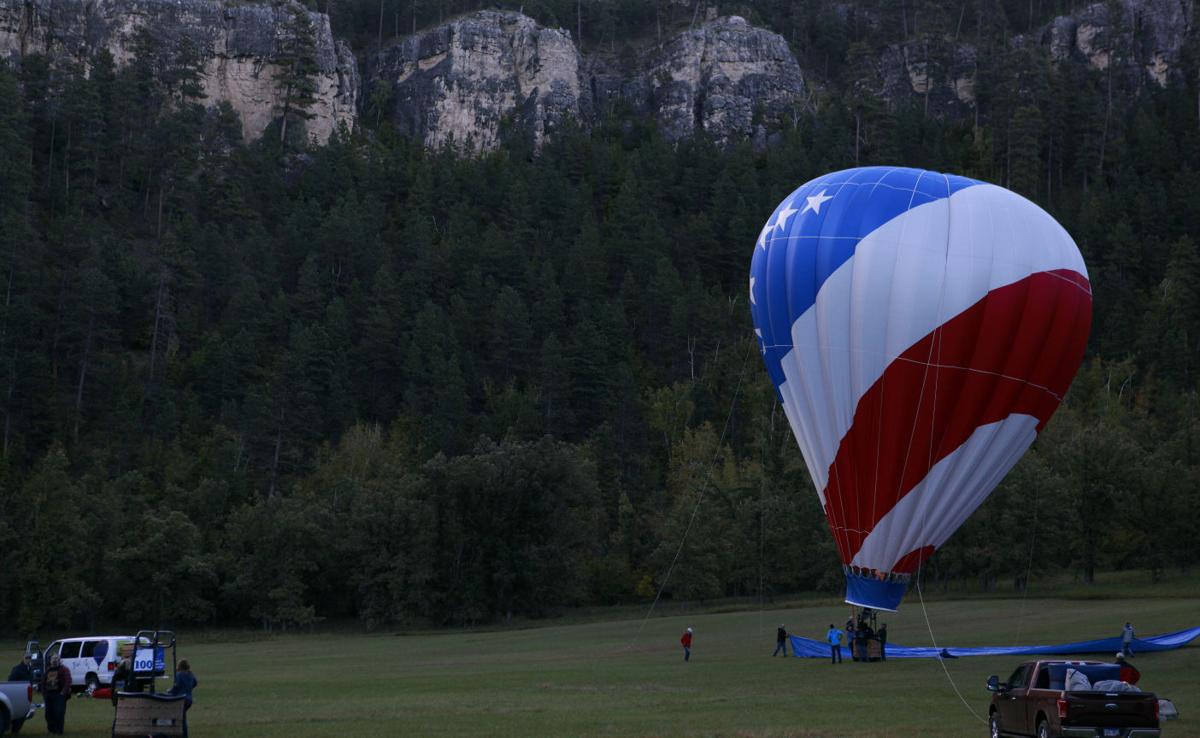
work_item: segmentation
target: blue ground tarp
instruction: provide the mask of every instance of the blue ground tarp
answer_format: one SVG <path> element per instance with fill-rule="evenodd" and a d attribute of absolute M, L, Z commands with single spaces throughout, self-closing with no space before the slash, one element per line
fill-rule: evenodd
<path fill-rule="evenodd" d="M 886 652 L 888 658 L 924 658 L 1008 655 L 1047 655 L 1106 654 L 1110 657 L 1121 649 L 1121 637 L 1116 637 L 1054 645 L 1000 647 L 910 647 L 889 643 Z M 1134 656 L 1143 653 L 1172 650 L 1183 647 L 1200 636 L 1200 626 L 1185 630 L 1133 640 L 1131 650 Z M 792 635 L 790 639 L 794 657 L 803 658 L 830 658 L 830 646 L 824 641 L 805 638 Z M 850 649 L 843 644 L 842 653 L 844 659 L 850 660 Z"/>

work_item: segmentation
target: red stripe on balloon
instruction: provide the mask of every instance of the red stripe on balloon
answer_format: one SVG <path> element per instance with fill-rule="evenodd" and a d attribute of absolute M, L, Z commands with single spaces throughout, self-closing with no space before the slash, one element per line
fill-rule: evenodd
<path fill-rule="evenodd" d="M 935 547 L 931 545 L 927 545 L 912 551 L 903 556 L 893 564 L 892 571 L 898 573 L 911 573 L 915 572 L 917 568 L 935 552 Z"/>
<path fill-rule="evenodd" d="M 1088 279 L 1070 269 L 1035 273 L 1021 281 L 996 289 L 905 351 L 858 401 L 852 426 L 843 438 L 829 472 L 824 507 L 844 564 L 850 562 L 874 526 L 943 459 L 962 445 L 977 428 L 1017 413 L 1037 417 L 1039 433 L 1055 412 L 1082 360 L 1091 321 L 1091 294 Z M 928 555 L 917 550 L 896 563 L 914 568 Z"/>

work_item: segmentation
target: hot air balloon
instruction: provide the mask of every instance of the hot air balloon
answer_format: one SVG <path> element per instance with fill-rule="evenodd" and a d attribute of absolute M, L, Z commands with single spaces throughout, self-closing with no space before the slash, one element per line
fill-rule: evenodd
<path fill-rule="evenodd" d="M 952 535 L 1019 460 L 1055 412 L 1083 358 L 1091 317 L 1091 289 L 1082 255 L 1067 232 L 1041 208 L 1007 189 L 959 176 L 907 168 L 865 167 L 831 173 L 806 183 L 782 201 L 763 228 L 754 249 L 749 284 L 752 315 L 762 355 L 823 506 L 847 577 L 846 602 L 863 607 L 895 611 L 916 568 Z"/>

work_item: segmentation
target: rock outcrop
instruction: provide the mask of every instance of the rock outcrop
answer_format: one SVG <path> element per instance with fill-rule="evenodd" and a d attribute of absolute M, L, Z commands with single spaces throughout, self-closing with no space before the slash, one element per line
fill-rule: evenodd
<path fill-rule="evenodd" d="M 503 120 L 512 117 L 539 142 L 569 118 L 581 117 L 579 53 L 567 31 L 543 28 L 526 16 L 511 12 L 481 11 L 407 38 L 383 50 L 376 59 L 369 77 L 365 98 L 385 107 L 400 130 L 435 147 L 453 142 L 475 150 L 491 149 L 499 142 Z"/>
<path fill-rule="evenodd" d="M 680 34 L 649 51 L 642 60 L 640 75 L 623 87 L 623 95 L 633 103 L 635 110 L 646 111 L 654 116 L 666 138 L 676 140 L 702 131 L 719 142 L 762 133 L 767 128 L 794 121 L 806 107 L 804 79 L 798 64 L 786 41 L 778 34 L 752 26 L 739 16 L 721 18 Z"/>
<path fill-rule="evenodd" d="M 241 116 L 245 137 L 256 138 L 279 114 L 279 96 L 276 80 L 281 43 L 285 40 L 292 5 L 236 5 L 210 0 L 0 0 L 0 56 L 23 56 L 34 52 L 84 61 L 105 48 L 121 66 L 133 58 L 133 42 L 141 29 L 167 49 L 188 40 L 199 53 L 203 64 L 201 80 L 208 105 L 227 101 Z M 347 45 L 332 38 L 327 15 L 309 12 L 308 18 L 314 29 L 318 69 L 316 97 L 306 131 L 322 143 L 339 124 L 354 126 L 359 82 L 356 62 Z"/>
<path fill-rule="evenodd" d="M 1151 81 L 1161 87 L 1166 87 L 1172 75 L 1181 73 L 1179 66 L 1181 50 L 1186 35 L 1193 22 L 1194 4 L 1173 0 L 1120 0 L 1116 3 L 1098 2 L 1086 6 L 1072 14 L 1056 18 L 1038 34 L 1038 41 L 1048 47 L 1052 59 L 1060 62 L 1074 59 L 1096 70 L 1106 70 L 1114 64 L 1123 72 L 1136 76 L 1143 74 Z"/>
<path fill-rule="evenodd" d="M 645 52 L 630 73 L 603 59 L 582 57 L 567 30 L 542 28 L 524 14 L 482 10 L 405 39 L 383 50 L 371 65 L 364 99 L 386 110 L 399 129 L 435 147 L 454 142 L 474 150 L 490 149 L 501 140 L 505 119 L 512 120 L 520 132 L 532 134 L 535 145 L 571 118 L 588 127 L 615 102 L 624 101 L 635 114 L 653 116 L 668 139 L 679 139 L 701 131 L 722 142 L 763 135 L 768 126 L 792 120 L 805 106 L 805 84 L 800 68 L 782 36 L 751 26 L 739 17 L 720 18 L 680 34 Z"/>
<path fill-rule="evenodd" d="M 1041 45 L 1055 63 L 1078 63 L 1100 72 L 1110 68 L 1124 76 L 1124 84 L 1136 87 L 1146 82 L 1164 87 L 1181 74 L 1180 57 L 1185 37 L 1193 21 L 1194 4 L 1177 0 L 1120 0 L 1087 4 L 1071 14 L 1058 17 L 1035 32 L 1010 38 L 1012 48 Z M 931 55 L 927 40 L 889 45 L 870 64 L 873 79 L 866 81 L 882 97 L 893 104 L 924 101 L 930 114 L 954 117 L 967 111 L 975 101 L 976 48 L 964 41 L 950 46 L 946 38 Z M 927 59 L 936 58 L 937 64 L 931 65 Z"/>

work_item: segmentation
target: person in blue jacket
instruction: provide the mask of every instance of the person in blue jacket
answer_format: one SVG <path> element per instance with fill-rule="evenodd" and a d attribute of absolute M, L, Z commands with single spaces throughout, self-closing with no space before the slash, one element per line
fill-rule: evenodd
<path fill-rule="evenodd" d="M 841 645 L 843 634 L 841 630 L 836 628 L 833 624 L 830 624 L 827 634 L 827 640 L 831 648 L 831 663 L 836 664 L 842 662 Z"/>
<path fill-rule="evenodd" d="M 193 691 L 198 685 L 198 681 L 192 672 L 188 661 L 184 659 L 179 662 L 176 672 L 174 684 L 169 693 L 175 695 L 181 695 L 185 698 L 184 705 L 183 734 L 185 738 L 188 734 L 187 713 L 193 703 Z"/>

